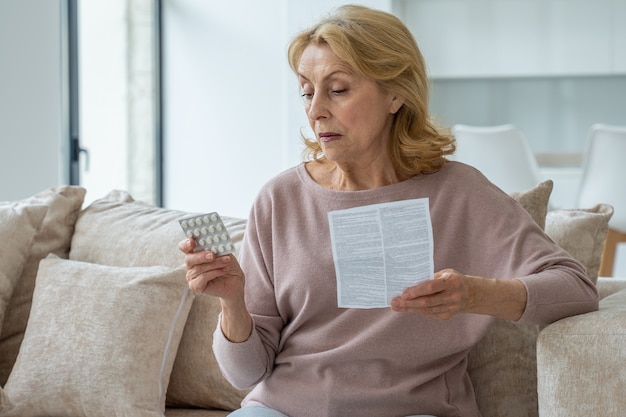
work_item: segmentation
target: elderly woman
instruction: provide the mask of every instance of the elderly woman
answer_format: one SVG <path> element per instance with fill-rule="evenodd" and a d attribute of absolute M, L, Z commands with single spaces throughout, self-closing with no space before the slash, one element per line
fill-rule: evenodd
<path fill-rule="evenodd" d="M 224 375 L 238 388 L 255 386 L 234 416 L 348 417 L 433 415 L 439 417 L 480 417 L 466 368 L 468 352 L 487 331 L 495 318 L 543 324 L 598 308 L 597 293 L 582 266 L 551 242 L 520 205 L 471 167 L 445 159 L 455 148 L 454 138 L 433 126 L 428 114 L 428 85 L 423 58 L 409 30 L 391 14 L 356 6 L 344 6 L 318 24 L 294 37 L 289 47 L 289 61 L 299 81 L 305 110 L 315 137 L 305 141 L 310 156 L 303 163 L 278 175 L 262 188 L 252 208 L 239 260 L 231 256 L 216 257 L 212 252 L 194 252 L 194 241 L 186 239 L 179 246 L 186 253 L 187 279 L 191 290 L 220 298 L 222 313 L 214 338 L 214 349 Z M 327 213 L 351 208 L 427 197 L 432 228 L 434 273 L 431 279 L 415 283 L 391 299 L 387 308 L 342 308 L 337 303 L 338 286 Z"/>

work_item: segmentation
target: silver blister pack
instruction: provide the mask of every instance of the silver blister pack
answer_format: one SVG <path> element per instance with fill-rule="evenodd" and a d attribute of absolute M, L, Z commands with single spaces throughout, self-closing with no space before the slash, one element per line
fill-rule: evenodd
<path fill-rule="evenodd" d="M 229 233 L 217 212 L 205 214 L 180 219 L 179 223 L 186 236 L 194 239 L 196 243 L 195 252 L 209 250 L 213 252 L 218 256 L 229 254 L 234 252 L 234 247 Z"/>

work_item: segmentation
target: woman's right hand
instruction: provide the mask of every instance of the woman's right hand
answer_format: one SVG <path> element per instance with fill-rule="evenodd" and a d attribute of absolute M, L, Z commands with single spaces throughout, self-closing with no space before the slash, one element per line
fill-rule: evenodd
<path fill-rule="evenodd" d="M 190 290 L 194 292 L 219 297 L 222 309 L 221 328 L 223 333 L 228 340 L 237 343 L 247 341 L 252 331 L 252 319 L 246 307 L 244 294 L 245 276 L 235 256 L 231 254 L 218 257 L 211 251 L 194 252 L 196 242 L 191 238 L 179 242 L 179 248 L 185 255 L 185 263 L 187 270 L 186 277 Z"/>
<path fill-rule="evenodd" d="M 245 278 L 237 260 L 233 255 L 228 255 L 217 257 L 212 251 L 204 251 L 194 252 L 195 246 L 195 241 L 191 238 L 183 240 L 179 244 L 179 250 L 185 253 L 186 277 L 190 290 L 197 293 L 207 294 L 218 297 L 224 300 L 234 300 L 243 298 Z"/>

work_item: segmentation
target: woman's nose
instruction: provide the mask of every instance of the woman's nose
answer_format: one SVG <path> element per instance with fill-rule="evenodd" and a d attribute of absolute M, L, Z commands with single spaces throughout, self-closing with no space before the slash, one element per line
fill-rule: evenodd
<path fill-rule="evenodd" d="M 328 117 L 329 113 L 328 107 L 326 101 L 322 95 L 314 94 L 311 100 L 308 104 L 307 111 L 308 116 L 310 120 L 318 120 L 319 118 Z"/>

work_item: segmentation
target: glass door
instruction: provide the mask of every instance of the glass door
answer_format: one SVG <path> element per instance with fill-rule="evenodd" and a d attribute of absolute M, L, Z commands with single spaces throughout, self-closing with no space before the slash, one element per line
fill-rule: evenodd
<path fill-rule="evenodd" d="M 74 133 L 71 155 L 74 160 L 74 182 L 87 189 L 86 201 L 89 202 L 104 196 L 114 188 L 130 192 L 134 199 L 161 206 L 160 107 L 160 2 L 151 0 L 70 0 L 70 8 L 74 7 L 75 18 L 75 86 L 73 118 Z"/>

